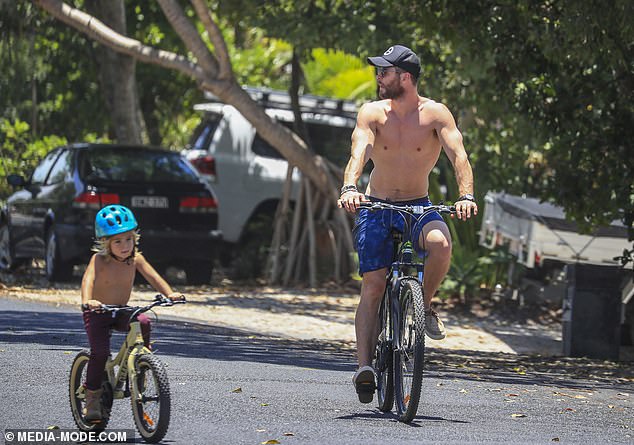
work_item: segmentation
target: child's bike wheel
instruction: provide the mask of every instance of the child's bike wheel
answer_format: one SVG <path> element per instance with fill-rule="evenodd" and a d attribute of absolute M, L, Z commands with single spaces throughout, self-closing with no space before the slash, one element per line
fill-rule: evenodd
<path fill-rule="evenodd" d="M 140 434 L 146 442 L 155 443 L 163 439 L 168 429 L 170 418 L 170 389 L 166 371 L 159 359 L 152 355 L 148 354 L 139 356 L 136 362 L 137 379 L 136 384 L 130 384 L 131 392 L 131 403 L 135 426 Z"/>
<path fill-rule="evenodd" d="M 87 368 L 90 356 L 90 352 L 86 350 L 82 350 L 75 358 L 71 367 L 69 382 L 69 399 L 73 418 L 78 428 L 83 431 L 90 431 L 99 432 L 105 429 L 109 420 L 108 416 L 104 416 L 101 422 L 96 424 L 86 421 L 84 416 L 85 400 L 86 394 L 84 384 L 86 380 Z"/>
<path fill-rule="evenodd" d="M 399 288 L 399 297 L 401 308 L 399 336 L 400 336 L 400 350 L 394 352 L 394 366 L 395 396 L 396 406 L 400 422 L 410 422 L 416 415 L 420 398 L 423 374 L 425 342 L 424 335 L 424 308 L 422 288 L 416 279 L 402 279 Z"/>
<path fill-rule="evenodd" d="M 379 336 L 376 348 L 376 355 L 374 367 L 377 375 L 377 391 L 378 407 L 381 412 L 390 412 L 394 403 L 392 344 L 389 340 L 390 320 L 389 295 L 385 295 L 381 303 L 379 314 Z M 386 289 L 386 294 L 390 291 Z"/>

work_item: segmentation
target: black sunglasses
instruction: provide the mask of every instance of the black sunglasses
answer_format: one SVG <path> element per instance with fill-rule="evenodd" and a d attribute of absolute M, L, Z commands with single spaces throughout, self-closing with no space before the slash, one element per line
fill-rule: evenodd
<path fill-rule="evenodd" d="M 376 67 L 376 75 L 379 77 L 383 77 L 386 75 L 391 71 L 388 70 L 394 69 L 394 70 L 397 74 L 401 74 L 406 72 L 397 67 Z"/>

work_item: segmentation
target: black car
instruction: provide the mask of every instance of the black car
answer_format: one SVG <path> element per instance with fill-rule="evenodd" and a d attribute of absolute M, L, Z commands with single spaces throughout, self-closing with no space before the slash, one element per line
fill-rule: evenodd
<path fill-rule="evenodd" d="M 190 284 L 210 283 L 213 262 L 219 237 L 216 198 L 208 183 L 203 180 L 187 160 L 178 153 L 152 147 L 96 144 L 73 144 L 57 148 L 48 153 L 34 170 L 29 180 L 15 174 L 7 176 L 8 182 L 18 190 L 10 196 L 0 214 L 0 269 L 10 270 L 34 258 L 45 260 L 46 276 L 53 281 L 64 281 L 71 278 L 74 265 L 88 263 L 94 238 L 94 223 L 96 212 L 105 205 L 115 203 L 130 207 L 138 220 L 141 235 L 140 249 L 160 273 L 169 265 L 184 269 Z"/>

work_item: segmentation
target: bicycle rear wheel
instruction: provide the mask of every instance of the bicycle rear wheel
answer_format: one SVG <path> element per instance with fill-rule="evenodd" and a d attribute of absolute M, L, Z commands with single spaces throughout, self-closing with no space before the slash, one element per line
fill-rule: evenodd
<path fill-rule="evenodd" d="M 108 424 L 109 418 L 107 414 L 107 409 L 103 410 L 105 415 L 100 423 L 92 423 L 85 420 L 86 390 L 84 385 L 86 380 L 87 370 L 90 357 L 90 351 L 84 350 L 77 354 L 72 364 L 69 379 L 69 399 L 73 418 L 78 428 L 82 431 L 87 431 L 99 432 L 104 430 Z M 108 407 L 108 402 L 104 399 L 109 395 L 105 394 L 102 397 L 102 406 Z M 110 401 L 110 407 L 112 402 Z"/>
<path fill-rule="evenodd" d="M 403 422 L 409 422 L 415 417 L 418 407 L 422 382 L 424 361 L 424 306 L 422 289 L 417 280 L 405 278 L 399 283 L 400 319 L 398 333 L 400 342 L 400 349 L 394 352 L 395 399 L 399 420 Z"/>
<path fill-rule="evenodd" d="M 156 443 L 163 439 L 168 430 L 170 418 L 170 389 L 166 371 L 159 359 L 152 355 L 146 354 L 138 357 L 136 361 L 136 384 L 130 384 L 131 396 L 131 403 L 135 425 L 138 431 L 145 441 L 151 443 Z"/>
<path fill-rule="evenodd" d="M 390 331 L 389 289 L 386 288 L 385 294 L 380 306 L 378 319 L 379 327 L 378 339 L 376 347 L 376 353 L 374 366 L 377 376 L 377 389 L 378 407 L 381 412 L 390 412 L 394 403 L 393 371 L 392 360 L 392 347 Z"/>

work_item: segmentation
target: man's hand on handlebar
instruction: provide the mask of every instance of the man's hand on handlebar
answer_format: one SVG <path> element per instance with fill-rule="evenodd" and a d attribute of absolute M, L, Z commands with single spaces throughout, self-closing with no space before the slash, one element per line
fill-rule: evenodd
<path fill-rule="evenodd" d="M 468 200 L 463 200 L 459 201 L 455 201 L 454 205 L 456 209 L 456 215 L 458 219 L 467 220 L 472 216 L 476 216 L 478 212 L 478 208 L 476 203 L 472 201 Z"/>
<path fill-rule="evenodd" d="M 359 207 L 360 202 L 369 202 L 369 201 L 364 194 L 351 190 L 341 195 L 337 203 L 339 208 L 343 208 L 347 211 L 351 213 L 355 213 Z"/>

